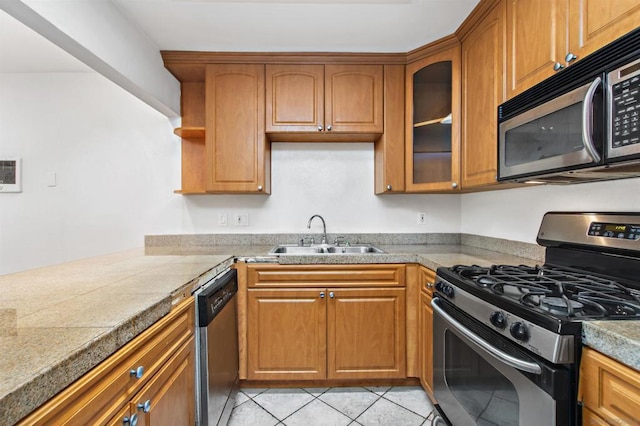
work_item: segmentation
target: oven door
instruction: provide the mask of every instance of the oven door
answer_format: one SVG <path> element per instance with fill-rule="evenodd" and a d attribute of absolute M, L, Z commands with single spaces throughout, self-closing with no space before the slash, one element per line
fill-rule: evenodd
<path fill-rule="evenodd" d="M 567 171 L 578 168 L 590 167 L 602 164 L 603 138 L 604 133 L 603 88 L 602 78 L 598 77 L 590 83 L 555 98 L 541 105 L 501 121 L 499 127 L 498 147 L 499 161 L 498 180 L 527 180 L 524 178 L 542 177 L 551 173 Z"/>
<path fill-rule="evenodd" d="M 570 425 L 574 416 L 575 403 L 570 402 L 573 398 L 570 369 L 547 364 L 529 355 L 513 343 L 462 313 L 443 299 L 437 297 L 432 300 L 433 320 L 434 396 L 449 421 L 456 426 L 494 425 L 509 426 Z"/>

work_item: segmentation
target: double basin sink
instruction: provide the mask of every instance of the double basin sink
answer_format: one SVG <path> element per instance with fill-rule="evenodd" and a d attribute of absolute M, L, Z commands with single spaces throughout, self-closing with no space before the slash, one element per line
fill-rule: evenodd
<path fill-rule="evenodd" d="M 269 253 L 271 255 L 281 255 L 285 254 L 296 255 L 310 255 L 317 254 L 321 255 L 332 254 L 367 254 L 384 253 L 384 251 L 369 244 L 354 244 L 341 246 L 328 244 L 305 246 L 282 244 L 280 244 L 271 249 Z"/>

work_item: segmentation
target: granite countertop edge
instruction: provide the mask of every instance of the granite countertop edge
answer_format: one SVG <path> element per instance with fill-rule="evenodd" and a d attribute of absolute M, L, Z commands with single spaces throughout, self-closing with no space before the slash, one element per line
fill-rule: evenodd
<path fill-rule="evenodd" d="M 583 322 L 582 333 L 582 338 L 583 344 L 604 354 L 617 361 L 640 372 L 640 321 L 634 320 L 620 320 L 618 321 L 589 321 Z"/>
<path fill-rule="evenodd" d="M 105 332 L 72 351 L 65 360 L 41 371 L 36 377 L 4 395 L 0 395 L 0 417 L 13 424 L 44 403 L 126 344 L 158 320 L 170 312 L 172 307 L 191 294 L 191 292 L 229 266 L 235 257 L 282 264 L 346 264 L 369 263 L 417 263 L 434 270 L 441 266 L 450 266 L 457 263 L 467 264 L 471 262 L 488 265 L 499 263 L 512 264 L 516 263 L 541 264 L 541 259 L 524 258 L 477 247 L 458 244 L 440 245 L 419 244 L 415 245 L 389 245 L 379 246 L 386 252 L 380 254 L 303 256 L 291 255 L 275 257 L 265 255 L 272 246 L 260 245 L 234 245 L 211 247 L 145 247 L 144 256 L 159 256 L 166 255 L 183 258 L 195 255 L 214 255 L 226 259 L 212 265 L 209 270 L 176 287 L 161 298 L 130 317 L 122 320 L 117 326 L 106 328 Z M 596 341 L 595 337 L 584 338 L 586 345 L 592 346 Z M 598 323 L 590 323 L 592 330 L 597 330 Z M 638 368 L 640 361 L 636 360 L 632 367 Z M 640 335 L 634 344 L 640 347 Z M 620 361 L 626 364 L 624 356 Z M 614 351 L 611 356 L 619 356 Z"/>

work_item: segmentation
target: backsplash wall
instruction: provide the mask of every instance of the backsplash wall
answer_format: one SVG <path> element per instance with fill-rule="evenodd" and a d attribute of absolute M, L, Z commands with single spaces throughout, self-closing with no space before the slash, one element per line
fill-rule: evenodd
<path fill-rule="evenodd" d="M 640 204 L 637 198 L 640 188 L 640 178 L 634 178 L 604 182 L 575 184 L 571 185 L 544 185 L 463 195 L 461 203 L 461 229 L 463 233 L 475 234 L 526 242 L 535 243 L 537 232 L 544 214 L 549 211 L 598 211 L 640 212 Z"/>

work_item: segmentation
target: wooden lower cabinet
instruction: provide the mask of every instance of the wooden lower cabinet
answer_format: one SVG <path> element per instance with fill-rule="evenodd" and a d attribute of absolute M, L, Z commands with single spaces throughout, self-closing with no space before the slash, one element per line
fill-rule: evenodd
<path fill-rule="evenodd" d="M 406 378 L 406 347 L 404 265 L 253 265 L 247 267 L 246 313 L 241 311 L 240 317 L 246 316 L 246 380 L 297 380 Z M 244 341 L 245 330 L 240 326 L 240 342 Z"/>
<path fill-rule="evenodd" d="M 250 289 L 248 293 L 247 301 L 248 379 L 253 380 L 288 379 L 317 380 L 326 378 L 326 304 L 321 294 L 327 294 L 325 289 Z"/>
<path fill-rule="evenodd" d="M 124 417 L 130 418 L 135 414 L 139 425 L 160 425 L 193 424 L 195 416 L 194 321 L 194 298 L 189 298 L 176 307 L 167 315 L 104 361 L 18 423 L 20 425 L 123 425 Z M 149 413 L 143 412 L 147 400 Z M 140 373 L 138 378 L 135 374 L 136 370 Z M 142 408 L 138 410 L 138 404 L 142 404 Z"/>
<path fill-rule="evenodd" d="M 580 370 L 580 398 L 583 403 L 583 425 L 597 425 L 601 424 L 624 425 L 640 425 L 640 372 L 618 362 L 590 348 L 583 348 Z"/>
<path fill-rule="evenodd" d="M 433 398 L 433 352 L 432 348 L 433 340 L 433 311 L 431 305 L 433 286 L 435 279 L 435 273 L 427 268 L 421 267 L 421 292 L 420 301 L 419 328 L 420 332 L 419 343 L 420 375 L 420 381 L 423 387 L 428 394 Z"/>
<path fill-rule="evenodd" d="M 329 299 L 327 305 L 328 379 L 403 378 L 406 374 L 405 339 L 405 289 L 341 289 L 329 289 Z"/>
<path fill-rule="evenodd" d="M 137 415 L 137 426 L 160 425 L 191 425 L 195 424 L 194 397 L 195 346 L 192 337 L 165 365 L 129 403 L 127 412 L 123 416 L 114 418 L 111 425 L 126 425 L 125 418 L 131 419 Z"/>

